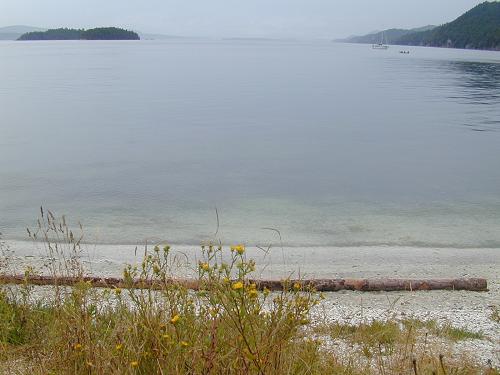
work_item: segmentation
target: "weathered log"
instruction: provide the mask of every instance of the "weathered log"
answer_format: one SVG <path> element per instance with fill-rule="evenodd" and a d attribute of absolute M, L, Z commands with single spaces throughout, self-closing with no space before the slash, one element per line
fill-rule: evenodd
<path fill-rule="evenodd" d="M 292 288 L 294 284 L 299 283 L 301 287 L 311 287 L 320 292 L 331 292 L 343 290 L 348 290 L 369 292 L 380 291 L 411 291 L 434 290 L 452 290 L 487 291 L 487 280 L 482 278 L 434 279 L 388 279 L 319 279 L 297 280 L 249 280 L 250 283 L 255 283 L 258 289 L 267 289 L 275 291 L 285 288 Z M 168 279 L 163 281 L 149 280 L 135 280 L 130 284 L 119 278 L 104 278 L 89 276 L 81 278 L 73 277 L 31 276 L 27 278 L 23 275 L 0 275 L 0 284 L 20 284 L 27 283 L 33 285 L 71 286 L 81 282 L 87 282 L 94 287 L 111 288 L 147 288 L 160 289 L 166 284 L 177 284 L 196 291 L 204 286 L 197 280 L 189 279 Z"/>
<path fill-rule="evenodd" d="M 289 284 L 297 282 L 312 287 L 317 291 L 330 292 L 343 290 L 364 291 L 368 292 L 381 291 L 410 291 L 433 290 L 457 290 L 480 291 L 487 291 L 487 280 L 480 278 L 463 278 L 459 279 L 324 279 L 304 280 L 290 281 Z M 282 282 L 271 280 L 257 280 L 255 281 L 261 288 L 265 287 L 272 290 L 278 290 L 282 289 Z"/>
<path fill-rule="evenodd" d="M 79 283 L 87 283 L 94 287 L 101 288 L 113 288 L 160 289 L 166 284 L 174 284 L 181 285 L 189 289 L 195 290 L 199 289 L 199 283 L 197 280 L 185 279 L 168 279 L 162 282 L 155 280 L 143 280 L 139 279 L 135 280 L 131 283 L 127 283 L 123 278 L 108 277 L 104 278 L 92 276 L 76 277 L 64 277 L 42 276 L 31 276 L 27 277 L 23 275 L 0 275 L 0 284 L 26 284 L 44 286 L 73 286 Z"/>

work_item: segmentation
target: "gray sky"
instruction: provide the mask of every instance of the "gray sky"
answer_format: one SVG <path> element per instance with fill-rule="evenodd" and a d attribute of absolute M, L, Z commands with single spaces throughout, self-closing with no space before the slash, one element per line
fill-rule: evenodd
<path fill-rule="evenodd" d="M 17 25 L 19 24 L 52 28 L 61 26 L 72 27 L 117 26 L 130 28 L 138 31 L 179 35 L 219 37 L 223 36 L 262 37 L 333 38 L 357 34 L 394 27 L 410 28 L 431 24 L 441 24 L 452 20 L 467 10 L 484 0 L 0 0 L 0 26 Z"/>

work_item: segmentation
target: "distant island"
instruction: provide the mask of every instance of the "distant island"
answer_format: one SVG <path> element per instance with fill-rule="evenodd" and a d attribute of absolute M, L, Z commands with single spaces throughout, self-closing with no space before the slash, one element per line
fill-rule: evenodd
<path fill-rule="evenodd" d="M 56 40 L 140 40 L 139 36 L 136 32 L 114 27 L 107 27 L 103 28 L 95 28 L 86 30 L 84 29 L 73 29 L 65 28 L 51 29 L 44 31 L 40 31 L 28 32 L 20 36 L 17 40 L 22 41 Z"/>
<path fill-rule="evenodd" d="M 354 36 L 336 41 L 340 42 L 357 43 L 366 43 L 371 44 L 383 42 L 389 44 L 456 48 L 475 49 L 500 50 L 500 2 L 496 1 L 492 2 L 485 2 L 478 5 L 451 22 L 437 27 L 433 26 L 426 26 L 422 28 L 405 30 L 406 29 L 390 29 L 361 36 Z"/>
<path fill-rule="evenodd" d="M 11 25 L 13 26 L 0 27 L 0 41 L 5 40 L 17 40 L 24 34 L 34 32 L 44 32 L 48 30 L 47 28 L 38 27 L 34 26 L 18 25 Z M 187 37 L 175 35 L 156 34 L 137 32 L 141 40 L 159 40 L 190 39 L 194 39 L 191 37 Z M 32 39 L 24 39 L 27 40 L 34 40 Z M 44 40 L 42 39 L 36 39 L 39 40 Z"/>

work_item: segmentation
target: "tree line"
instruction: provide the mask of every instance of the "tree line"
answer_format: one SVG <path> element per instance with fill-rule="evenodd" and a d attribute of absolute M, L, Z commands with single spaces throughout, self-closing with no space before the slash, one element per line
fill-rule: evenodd
<path fill-rule="evenodd" d="M 132 31 L 114 27 L 107 27 L 103 28 L 95 28 L 86 30 L 84 29 L 76 29 L 64 28 L 52 29 L 42 32 L 31 32 L 21 35 L 18 40 L 24 41 L 33 40 L 139 40 L 140 38 L 138 34 Z"/>

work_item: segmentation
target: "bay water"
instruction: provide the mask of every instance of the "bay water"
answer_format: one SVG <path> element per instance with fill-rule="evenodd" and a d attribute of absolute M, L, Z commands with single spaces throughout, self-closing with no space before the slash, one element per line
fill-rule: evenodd
<path fill-rule="evenodd" d="M 475 248 L 500 248 L 500 52 L 410 47 L 410 54 L 400 54 L 396 45 L 383 52 L 366 45 L 339 44 L 323 41 L 185 40 L 166 41 L 96 42 L 0 42 L 0 231 L 7 240 L 26 240 L 26 227 L 34 227 L 40 206 L 67 217 L 71 223 L 82 222 L 88 242 L 115 244 L 158 242 L 191 245 L 216 237 L 227 243 L 266 244 L 277 243 L 305 249 L 317 246 L 353 247 L 360 246 Z"/>

